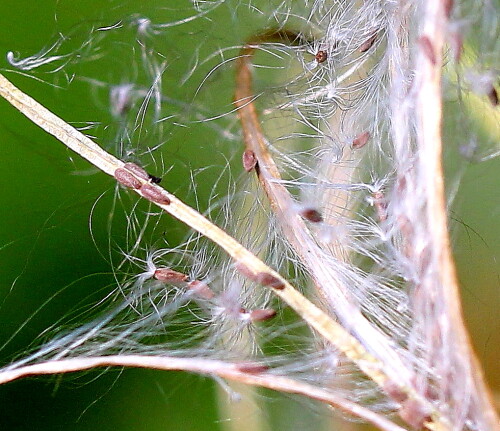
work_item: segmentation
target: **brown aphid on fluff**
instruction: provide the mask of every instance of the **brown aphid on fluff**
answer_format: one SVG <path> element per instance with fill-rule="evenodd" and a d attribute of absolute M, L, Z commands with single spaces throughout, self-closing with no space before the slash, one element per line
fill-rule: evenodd
<path fill-rule="evenodd" d="M 204 299 L 210 300 L 214 298 L 215 294 L 213 290 L 208 286 L 208 284 L 202 281 L 196 280 L 194 280 L 188 283 L 188 287 L 189 291 L 190 291 L 197 296 Z"/>
<path fill-rule="evenodd" d="M 276 316 L 277 312 L 273 309 L 270 308 L 266 309 L 256 309 L 249 312 L 249 316 L 251 321 L 253 322 L 257 322 L 266 321 L 271 319 Z"/>
<path fill-rule="evenodd" d="M 248 149 L 243 152 L 242 158 L 243 166 L 245 171 L 248 172 L 252 171 L 256 166 L 258 162 L 254 152 L 252 150 Z"/>
<path fill-rule="evenodd" d="M 370 133 L 367 131 L 362 133 L 355 138 L 352 143 L 352 148 L 355 149 L 359 149 L 365 146 L 368 142 L 370 138 Z"/>
<path fill-rule="evenodd" d="M 314 208 L 308 207 L 309 208 L 305 208 L 300 211 L 300 215 L 305 219 L 313 223 L 319 223 L 323 221 L 323 218 L 321 214 L 318 210 Z"/>
<path fill-rule="evenodd" d="M 154 278 L 160 281 L 168 283 L 174 283 L 187 282 L 189 278 L 186 274 L 173 270 L 170 268 L 157 268 L 154 273 Z"/>
<path fill-rule="evenodd" d="M 323 63 L 328 59 L 328 55 L 327 51 L 323 50 L 319 50 L 315 55 L 315 59 L 319 64 Z"/>

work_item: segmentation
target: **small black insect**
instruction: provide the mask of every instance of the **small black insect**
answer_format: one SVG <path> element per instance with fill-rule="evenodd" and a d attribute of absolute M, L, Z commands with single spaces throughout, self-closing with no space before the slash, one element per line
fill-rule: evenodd
<path fill-rule="evenodd" d="M 148 174 L 148 178 L 151 182 L 155 184 L 159 184 L 162 180 L 162 178 L 161 177 L 157 177 L 151 174 Z"/>

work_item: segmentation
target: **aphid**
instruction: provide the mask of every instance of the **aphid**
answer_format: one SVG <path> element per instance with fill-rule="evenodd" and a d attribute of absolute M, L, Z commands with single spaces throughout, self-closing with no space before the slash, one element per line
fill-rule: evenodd
<path fill-rule="evenodd" d="M 400 417 L 411 426 L 417 429 L 423 429 L 425 422 L 432 420 L 430 416 L 430 412 L 426 410 L 418 400 L 412 399 L 408 399 L 401 404 L 403 404 L 399 412 Z"/>
<path fill-rule="evenodd" d="M 327 60 L 328 56 L 328 55 L 327 51 L 323 50 L 319 50 L 316 54 L 315 57 L 315 61 L 316 59 L 317 63 L 323 63 Z"/>
<path fill-rule="evenodd" d="M 496 89 L 492 84 L 491 87 L 487 94 L 490 101 L 493 106 L 498 106 L 499 104 L 499 98 L 498 93 Z"/>
<path fill-rule="evenodd" d="M 363 53 L 369 50 L 374 44 L 379 34 L 375 33 L 359 47 L 359 52 Z"/>
<path fill-rule="evenodd" d="M 137 178 L 129 171 L 123 168 L 119 168 L 115 170 L 114 175 L 115 179 L 123 185 L 129 188 L 136 189 L 140 189 L 142 185 L 141 181 Z"/>
<path fill-rule="evenodd" d="M 252 150 L 248 149 L 244 151 L 242 156 L 243 166 L 246 172 L 249 172 L 253 170 L 256 166 L 258 162 L 254 152 Z"/>
<path fill-rule="evenodd" d="M 408 399 L 408 395 L 396 384 L 392 381 L 389 380 L 384 384 L 383 389 L 390 398 L 395 401 L 399 403 L 402 403 Z"/>
<path fill-rule="evenodd" d="M 429 37 L 425 36 L 425 35 L 420 37 L 419 42 L 420 45 L 426 57 L 428 58 L 432 65 L 436 65 L 437 61 L 435 50 L 433 44 L 429 38 Z"/>
<path fill-rule="evenodd" d="M 365 146 L 367 143 L 370 137 L 370 133 L 367 131 L 362 133 L 355 138 L 352 143 L 352 148 L 355 149 L 359 149 Z"/>
<path fill-rule="evenodd" d="M 264 286 L 271 287 L 275 289 L 280 290 L 284 289 L 285 287 L 284 283 L 276 277 L 271 274 L 265 272 L 261 272 L 256 274 L 248 268 L 244 263 L 238 262 L 235 266 L 241 274 L 254 281 Z"/>
<path fill-rule="evenodd" d="M 278 290 L 282 290 L 286 287 L 285 286 L 283 282 L 273 275 L 269 273 L 262 272 L 257 274 L 255 278 L 257 282 L 264 286 L 273 288 Z"/>
<path fill-rule="evenodd" d="M 373 204 L 374 206 L 380 222 L 386 221 L 388 216 L 387 211 L 387 203 L 385 202 L 384 195 L 382 191 L 375 191 L 372 196 L 373 196 Z"/>
<path fill-rule="evenodd" d="M 243 263 L 242 262 L 238 262 L 235 264 L 235 268 L 243 275 L 249 278 L 250 279 L 255 281 L 255 277 L 253 272 Z"/>
<path fill-rule="evenodd" d="M 154 185 L 147 183 L 142 185 L 140 188 L 141 195 L 147 199 L 155 203 L 162 205 L 169 205 L 171 202 L 170 198 L 166 194 L 166 192 Z"/>
<path fill-rule="evenodd" d="M 129 162 L 124 165 L 124 168 L 131 172 L 136 176 L 142 179 L 146 180 L 150 179 L 146 171 L 141 167 L 134 163 Z"/>
<path fill-rule="evenodd" d="M 189 279 L 187 275 L 177 271 L 173 270 L 170 268 L 157 268 L 154 273 L 154 278 L 160 281 L 170 283 L 174 283 L 185 282 Z"/>
<path fill-rule="evenodd" d="M 443 0 L 443 4 L 445 16 L 448 18 L 452 15 L 451 14 L 453 7 L 453 0 Z"/>
<path fill-rule="evenodd" d="M 456 62 L 459 62 L 463 51 L 463 37 L 460 31 L 461 30 L 457 28 L 453 28 L 449 32 L 448 38 L 448 42 L 450 46 L 453 57 Z"/>
<path fill-rule="evenodd" d="M 273 309 L 256 309 L 254 310 L 253 310 L 249 313 L 251 322 L 255 322 L 266 321 L 276 316 L 276 311 Z"/>
<path fill-rule="evenodd" d="M 203 298 L 208 300 L 212 299 L 215 295 L 213 291 L 206 283 L 202 281 L 195 280 L 188 283 L 188 289 L 197 295 Z"/>
<path fill-rule="evenodd" d="M 313 208 L 306 208 L 301 211 L 300 210 L 300 215 L 305 219 L 313 223 L 319 223 L 323 221 L 323 218 L 321 214 L 317 209 Z"/>
<path fill-rule="evenodd" d="M 269 366 L 252 363 L 242 363 L 236 365 L 236 369 L 241 372 L 246 373 L 254 374 L 258 374 L 269 370 Z"/>

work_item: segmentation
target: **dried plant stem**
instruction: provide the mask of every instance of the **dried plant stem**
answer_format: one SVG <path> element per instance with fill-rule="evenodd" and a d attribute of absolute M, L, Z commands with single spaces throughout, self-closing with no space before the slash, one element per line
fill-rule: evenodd
<path fill-rule="evenodd" d="M 65 144 L 68 147 L 109 175 L 113 175 L 116 169 L 123 166 L 124 162 L 121 161 L 105 151 L 90 139 L 84 135 L 17 88 L 0 73 L 0 95 L 8 101 L 33 122 Z"/>
<path fill-rule="evenodd" d="M 494 404 L 485 381 L 482 369 L 472 347 L 462 313 L 459 287 L 448 234 L 447 208 L 442 163 L 442 140 L 441 136 L 442 110 L 441 82 L 442 66 L 442 54 L 445 36 L 446 14 L 446 1 L 427 0 L 421 38 L 421 53 L 416 72 L 418 87 L 416 98 L 416 109 L 419 126 L 418 142 L 421 179 L 426 182 L 421 186 L 425 192 L 428 231 L 430 235 L 431 247 L 434 253 L 438 253 L 437 261 L 439 282 L 434 284 L 440 288 L 435 294 L 439 296 L 444 307 L 444 313 L 447 319 L 446 328 L 442 328 L 443 332 L 452 331 L 454 356 L 470 363 L 465 372 L 470 376 L 460 376 L 473 380 L 479 404 L 476 408 L 482 413 L 484 424 L 490 430 L 500 430 L 500 422 L 494 408 Z M 449 337 L 448 333 L 442 337 Z"/>
<path fill-rule="evenodd" d="M 324 253 L 313 239 L 308 227 L 300 215 L 294 208 L 294 202 L 288 191 L 281 183 L 281 175 L 267 147 L 267 142 L 260 126 L 254 103 L 255 98 L 253 93 L 251 65 L 253 54 L 258 43 L 271 40 L 293 40 L 294 32 L 279 30 L 274 32 L 270 31 L 255 37 L 244 47 L 237 62 L 237 71 L 235 101 L 242 126 L 246 149 L 252 153 L 257 162 L 255 168 L 260 182 L 287 238 L 310 272 L 321 297 L 327 300 L 345 326 L 349 328 L 362 328 L 356 333 L 360 338 L 366 337 L 371 339 L 367 344 L 372 342 L 384 345 L 387 356 L 383 362 L 388 363 L 395 369 L 398 381 L 405 380 L 408 385 L 412 376 L 387 341 L 386 337 L 369 324 L 359 311 L 349 293 L 347 288 L 340 283 L 320 262 L 325 260 Z M 329 291 L 336 290 L 335 299 L 326 293 L 325 286 L 329 286 Z"/>
<path fill-rule="evenodd" d="M 196 358 L 168 357 L 160 357 L 141 355 L 112 355 L 114 356 L 78 358 L 51 361 L 25 366 L 13 370 L 0 372 L 0 385 L 5 383 L 28 376 L 50 374 L 68 373 L 91 369 L 97 367 L 107 367 L 114 366 L 144 368 L 162 370 L 173 370 L 194 372 L 207 375 L 212 375 L 250 385 L 268 388 L 277 391 L 302 395 L 328 404 L 341 409 L 347 413 L 365 420 L 385 431 L 406 431 L 401 427 L 395 424 L 381 415 L 348 400 L 309 384 L 285 377 L 265 373 L 242 372 L 237 365 L 221 361 Z"/>
<path fill-rule="evenodd" d="M 228 253 L 247 276 L 268 286 L 293 309 L 313 328 L 354 362 L 361 370 L 383 388 L 388 379 L 384 373 L 382 364 L 365 350 L 362 345 L 341 326 L 307 299 L 276 272 L 271 269 L 234 239 L 193 209 L 157 185 L 151 184 L 139 173 L 124 169 L 125 163 L 107 153 L 88 138 L 21 91 L 0 74 L 0 94 L 28 118 L 86 159 L 105 172 L 129 183 L 136 192 L 147 199 L 151 200 L 151 195 L 161 195 L 168 199 L 168 203 L 162 203 L 155 199 L 151 201 L 170 214 L 215 242 Z M 140 192 L 145 185 L 149 193 Z M 126 178 L 120 178 L 125 170 Z"/>
<path fill-rule="evenodd" d="M 147 185 L 148 189 L 154 190 L 168 197 L 169 203 L 162 203 L 152 200 L 156 205 L 213 241 L 225 250 L 234 260 L 243 273 L 251 278 L 273 288 L 274 292 L 299 314 L 308 324 L 349 357 L 368 375 L 382 386 L 387 380 L 382 370 L 382 364 L 362 347 L 356 339 L 330 317 L 313 304 L 294 288 L 288 282 L 230 236 L 199 213 L 159 186 L 150 183 L 144 178 L 130 171 L 126 171 L 137 183 L 136 192 L 150 201 L 150 196 L 141 193 L 142 185 Z M 80 132 L 49 111 L 33 99 L 18 89 L 0 74 L 0 94 L 31 120 L 99 168 L 110 175 L 116 176 L 116 171 L 126 164 L 109 154 Z"/>
<path fill-rule="evenodd" d="M 352 329 L 361 341 L 360 346 L 377 346 L 376 351 L 380 357 L 370 359 L 381 368 L 375 375 L 362 368 L 359 362 L 354 361 L 385 391 L 389 385 L 393 390 L 388 393 L 400 402 L 402 397 L 420 405 L 421 411 L 430 411 L 432 420 L 426 425 L 430 429 L 447 429 L 446 421 L 439 414 L 427 401 L 415 392 L 411 386 L 411 371 L 391 346 L 390 340 L 369 322 L 364 317 L 350 296 L 349 291 L 328 272 L 328 268 L 322 265 L 323 253 L 313 239 L 305 222 L 293 208 L 293 200 L 286 188 L 280 183 L 281 175 L 267 147 L 267 142 L 261 129 L 254 103 L 255 97 L 253 93 L 251 63 L 253 55 L 258 43 L 275 40 L 287 41 L 294 40 L 294 32 L 279 30 L 264 33 L 251 39 L 243 49 L 237 63 L 237 71 L 235 101 L 242 126 L 246 149 L 256 159 L 255 171 L 286 236 L 310 272 L 321 297 L 327 300 L 346 328 Z M 325 286 L 337 290 L 334 300 L 326 293 Z"/>
<path fill-rule="evenodd" d="M 55 115 L 16 87 L 0 74 L 0 94 L 28 118 L 93 164 L 108 174 L 114 176 L 118 179 L 125 173 L 127 178 L 121 178 L 122 183 L 126 183 L 139 194 L 157 205 L 170 214 L 204 235 L 222 247 L 235 261 L 244 274 L 256 281 L 268 286 L 303 318 L 305 322 L 341 351 L 351 360 L 369 377 L 383 389 L 396 386 L 398 392 L 404 394 L 403 398 L 412 400 L 430 413 L 430 421 L 426 423 L 429 429 L 448 429 L 446 422 L 432 406 L 409 386 L 386 375 L 384 363 L 367 352 L 363 345 L 338 323 L 308 300 L 276 272 L 271 269 L 234 239 L 193 209 L 157 185 L 151 183 L 139 173 L 124 168 L 126 164 L 105 151 L 87 137 Z M 253 119 L 249 124 L 258 125 Z"/>

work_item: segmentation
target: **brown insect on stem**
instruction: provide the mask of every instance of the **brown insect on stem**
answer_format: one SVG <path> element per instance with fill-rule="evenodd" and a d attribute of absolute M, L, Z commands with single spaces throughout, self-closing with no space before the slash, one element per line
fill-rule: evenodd
<path fill-rule="evenodd" d="M 257 163 L 257 159 L 253 150 L 247 149 L 243 152 L 242 158 L 243 164 L 243 166 L 246 172 L 250 172 L 251 171 L 256 167 Z"/>
<path fill-rule="evenodd" d="M 419 44 L 424 54 L 428 59 L 431 63 L 432 65 L 436 65 L 437 63 L 437 59 L 434 46 L 430 38 L 424 35 L 419 38 Z"/>
<path fill-rule="evenodd" d="M 123 168 L 119 168 L 115 170 L 114 175 L 115 178 L 118 182 L 126 187 L 134 189 L 141 189 L 142 185 L 141 181 L 129 171 Z"/>
<path fill-rule="evenodd" d="M 197 280 L 195 280 L 188 283 L 188 289 L 200 297 L 208 300 L 213 299 L 215 295 L 213 291 L 205 282 Z"/>
<path fill-rule="evenodd" d="M 382 191 L 375 191 L 372 196 L 373 196 L 373 204 L 374 206 L 380 222 L 386 221 L 388 216 L 387 211 L 387 204 L 385 201 L 384 195 Z"/>
<path fill-rule="evenodd" d="M 163 190 L 158 188 L 154 185 L 147 183 L 143 184 L 140 188 L 141 195 L 145 198 L 155 203 L 162 205 L 169 205 L 171 202 L 170 198 L 166 194 Z"/>
<path fill-rule="evenodd" d="M 250 320 L 253 322 L 257 322 L 269 320 L 276 316 L 276 311 L 273 309 L 254 309 L 256 310 L 252 310 L 249 314 L 250 316 Z"/>
<path fill-rule="evenodd" d="M 273 275 L 268 273 L 260 272 L 255 278 L 257 282 L 264 286 L 279 290 L 284 290 L 285 286 L 282 281 Z"/>
<path fill-rule="evenodd" d="M 157 268 L 154 273 L 154 278 L 160 281 L 170 283 L 174 283 L 185 282 L 189 279 L 187 275 L 180 272 L 175 271 L 170 268 Z"/>
<path fill-rule="evenodd" d="M 454 1 L 452 0 L 442 0 L 444 9 L 445 16 L 448 18 L 451 16 L 452 8 L 453 10 Z"/>
<path fill-rule="evenodd" d="M 149 176 L 147 172 L 141 167 L 134 163 L 129 162 L 124 165 L 124 168 L 131 172 L 137 177 L 145 180 L 149 180 Z"/>
<path fill-rule="evenodd" d="M 269 370 L 269 367 L 265 365 L 258 364 L 252 363 L 241 363 L 236 365 L 236 369 L 241 372 L 246 373 L 255 374 L 259 374 L 265 372 Z"/>
<path fill-rule="evenodd" d="M 357 136 L 353 141 L 351 145 L 353 149 L 359 149 L 365 146 L 368 142 L 370 137 L 370 132 L 366 131 Z"/>
<path fill-rule="evenodd" d="M 313 223 L 319 223 L 323 221 L 323 218 L 321 214 L 317 209 L 313 208 L 306 208 L 300 211 L 300 215 L 305 219 Z"/>
<path fill-rule="evenodd" d="M 273 275 L 269 273 L 261 272 L 256 274 L 250 270 L 247 266 L 240 262 L 235 265 L 235 266 L 239 272 L 251 280 L 256 282 L 262 285 L 267 287 L 271 287 L 278 290 L 282 290 L 285 286 L 282 281 Z"/>
<path fill-rule="evenodd" d="M 496 89 L 492 84 L 491 87 L 487 94 L 490 101 L 493 106 L 498 106 L 499 104 L 499 98 L 498 93 Z"/>
<path fill-rule="evenodd" d="M 378 33 L 374 33 L 371 37 L 364 42 L 359 48 L 359 52 L 363 53 L 369 50 L 374 44 L 377 39 L 378 35 Z"/>
<path fill-rule="evenodd" d="M 328 59 L 328 55 L 327 51 L 323 50 L 319 50 L 316 54 L 315 57 L 315 59 L 319 64 L 323 63 Z"/>

